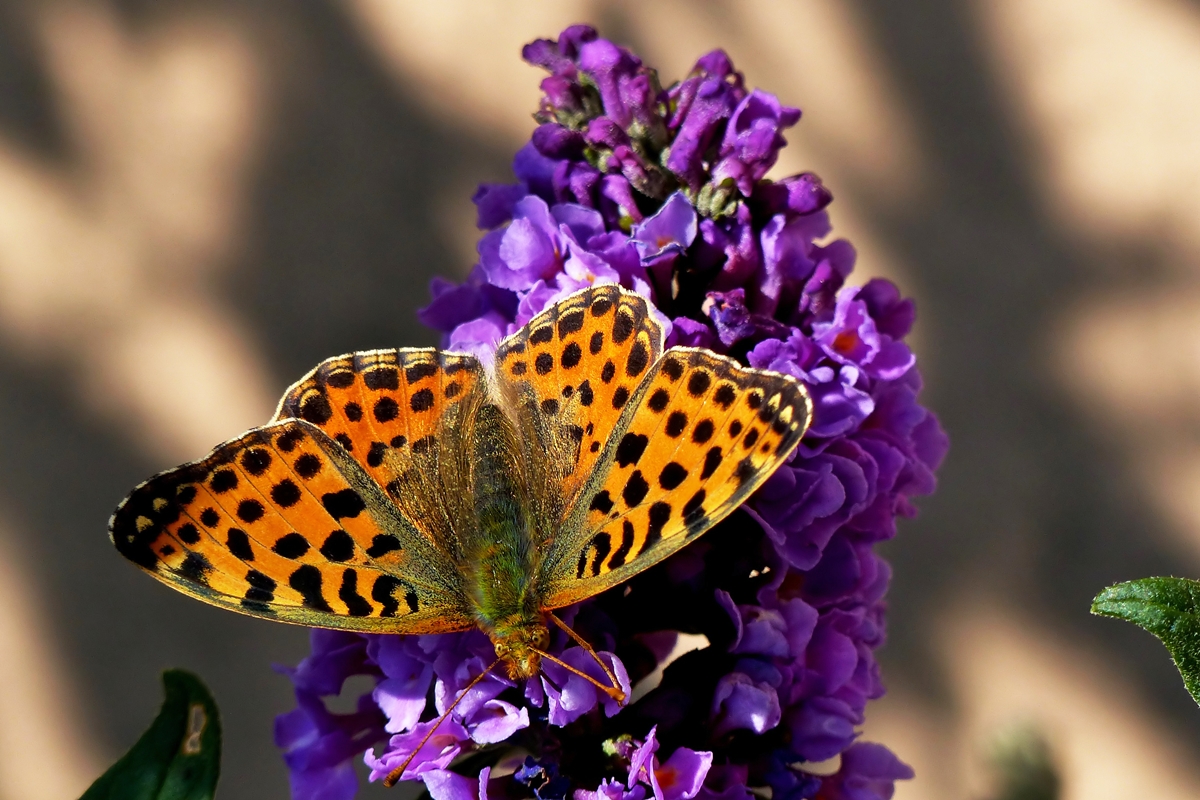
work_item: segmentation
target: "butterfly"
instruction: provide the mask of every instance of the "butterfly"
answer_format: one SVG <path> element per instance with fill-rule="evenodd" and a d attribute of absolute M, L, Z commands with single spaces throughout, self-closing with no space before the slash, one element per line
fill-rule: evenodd
<path fill-rule="evenodd" d="M 431 634 L 482 628 L 511 678 L 533 677 L 547 658 L 548 620 L 587 645 L 551 613 L 614 587 L 686 546 L 739 506 L 796 449 L 812 418 L 812 402 L 802 383 L 784 374 L 748 368 L 702 348 L 664 347 L 664 333 L 644 298 L 612 284 L 588 287 L 553 304 L 499 344 L 489 369 L 474 355 L 431 349 L 400 349 L 359 352 L 326 360 L 286 392 L 272 421 L 216 448 L 206 458 L 159 474 L 139 486 L 118 506 L 110 522 L 111 541 L 126 558 L 176 590 L 222 608 L 278 621 L 361 632 Z"/>

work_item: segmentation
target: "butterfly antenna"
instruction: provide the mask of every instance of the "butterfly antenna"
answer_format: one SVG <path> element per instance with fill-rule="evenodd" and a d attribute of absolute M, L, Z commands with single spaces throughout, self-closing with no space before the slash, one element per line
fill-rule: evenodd
<path fill-rule="evenodd" d="M 576 674 L 580 675 L 599 687 L 619 703 L 623 704 L 625 700 L 625 693 L 621 690 L 619 682 L 609 667 L 598 655 L 588 642 L 551 612 L 546 612 L 546 616 L 571 637 L 575 642 L 585 649 L 601 668 L 610 682 L 611 686 L 603 686 L 594 679 L 567 665 L 552 656 L 542 653 L 543 656 Z"/>
<path fill-rule="evenodd" d="M 428 742 L 442 723 L 446 719 L 472 688 L 480 682 L 500 663 L 501 659 L 497 658 L 488 668 L 472 679 L 453 702 L 437 720 L 433 726 L 425 735 L 417 746 L 407 757 L 402 764 L 387 775 L 383 782 L 384 786 L 389 788 L 395 785 L 417 755 Z"/>

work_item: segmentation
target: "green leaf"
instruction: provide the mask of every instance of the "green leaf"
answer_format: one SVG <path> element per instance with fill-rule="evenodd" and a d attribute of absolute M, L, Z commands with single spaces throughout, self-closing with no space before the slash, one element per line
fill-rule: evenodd
<path fill-rule="evenodd" d="M 1091 611 L 1095 614 L 1121 619 L 1134 623 L 1158 637 L 1165 644 L 1182 676 L 1185 686 L 1194 699 L 1200 704 L 1200 581 L 1181 578 L 1157 577 L 1125 582 L 1105 589 L 1094 599 Z"/>
<path fill-rule="evenodd" d="M 150 727 L 129 751 L 92 784 L 80 800 L 209 800 L 213 798 L 219 774 L 221 737 L 219 717 L 216 704 L 206 688 L 196 676 L 181 670 L 168 670 L 163 675 L 166 698 L 159 714 Z"/>

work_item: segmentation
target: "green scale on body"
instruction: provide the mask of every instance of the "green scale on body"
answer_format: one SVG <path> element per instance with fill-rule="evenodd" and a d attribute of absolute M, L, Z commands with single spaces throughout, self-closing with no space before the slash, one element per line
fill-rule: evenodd
<path fill-rule="evenodd" d="M 534 578 L 538 574 L 534 541 L 541 538 L 532 528 L 535 523 L 529 513 L 528 490 L 521 465 L 511 444 L 516 435 L 510 422 L 496 405 L 486 404 L 478 412 L 474 432 L 473 489 L 477 529 L 465 562 L 468 566 L 466 589 L 479 625 L 490 637 L 511 678 L 518 679 L 537 675 L 541 657 L 530 648 L 544 649 L 550 640 Z"/>

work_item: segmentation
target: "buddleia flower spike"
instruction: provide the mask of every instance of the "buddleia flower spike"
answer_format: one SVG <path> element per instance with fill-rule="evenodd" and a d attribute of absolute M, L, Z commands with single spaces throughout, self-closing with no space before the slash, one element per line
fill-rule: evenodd
<path fill-rule="evenodd" d="M 704 791 L 734 798 L 768 785 L 777 796 L 839 798 L 864 785 L 883 798 L 911 771 L 882 746 L 855 742 L 867 701 L 884 693 L 873 651 L 884 642 L 883 598 L 891 571 L 873 545 L 895 534 L 897 517 L 915 515 L 912 497 L 930 493 L 948 442 L 935 416 L 917 402 L 922 380 L 905 339 L 915 319 L 914 305 L 886 280 L 846 285 L 856 256 L 848 242 L 830 239 L 829 192 L 814 174 L 765 179 L 800 112 L 746 82 L 721 50 L 702 56 L 688 75 L 666 87 L 638 57 L 584 25 L 525 47 L 525 59 L 547 71 L 535 132 L 513 160 L 514 184 L 483 184 L 477 193 L 480 259 L 462 285 L 436 279 L 421 320 L 444 333 L 442 347 L 365 351 L 326 359 L 287 391 L 272 421 L 136 488 L 115 512 L 109 531 L 119 551 L 153 577 L 200 600 L 252 616 L 313 627 L 312 652 L 292 674 L 299 708 L 277 719 L 276 738 L 290 767 L 294 797 L 309 797 L 333 785 L 348 798 L 356 784 L 352 761 L 362 754 L 374 780 L 422 779 L 434 797 L 647 800 L 688 800 Z M 353 714 L 333 714 L 322 699 L 354 673 L 376 681 Z M 841 755 L 840 772 L 821 777 L 805 766 Z"/>

